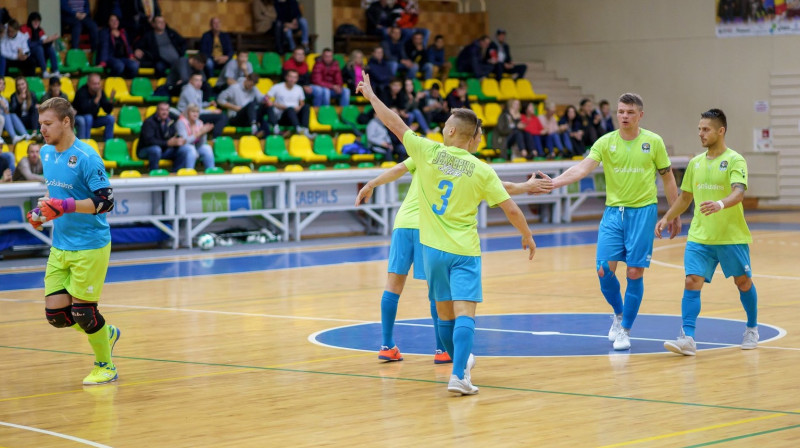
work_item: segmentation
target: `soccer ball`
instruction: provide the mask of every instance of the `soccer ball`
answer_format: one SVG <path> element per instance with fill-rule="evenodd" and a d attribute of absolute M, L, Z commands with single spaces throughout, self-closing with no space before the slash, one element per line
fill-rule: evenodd
<path fill-rule="evenodd" d="M 199 236 L 197 240 L 197 246 L 204 250 L 208 250 L 212 249 L 215 245 L 215 241 L 214 237 L 210 234 L 206 233 Z"/>

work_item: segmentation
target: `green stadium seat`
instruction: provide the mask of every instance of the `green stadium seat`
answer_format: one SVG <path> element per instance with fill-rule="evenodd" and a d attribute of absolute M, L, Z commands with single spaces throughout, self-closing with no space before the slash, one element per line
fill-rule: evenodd
<path fill-rule="evenodd" d="M 225 170 L 223 168 L 214 166 L 216 167 L 214 167 L 206 168 L 204 172 L 206 174 L 224 174 Z"/>
<path fill-rule="evenodd" d="M 278 53 L 272 52 L 268 52 L 263 54 L 262 58 L 261 67 L 263 73 L 268 76 L 277 76 L 281 74 L 282 70 L 282 64 L 281 59 Z"/>
<path fill-rule="evenodd" d="M 312 164 L 309 166 L 309 170 L 325 170 L 326 168 L 327 167 L 323 164 L 318 163 L 316 164 Z"/>
<path fill-rule="evenodd" d="M 375 166 L 376 165 L 372 162 L 360 162 L 362 163 L 358 163 L 357 167 L 360 168 L 374 168 Z"/>
<path fill-rule="evenodd" d="M 266 138 L 265 151 L 267 155 L 278 157 L 278 160 L 283 163 L 300 162 L 303 160 L 299 157 L 295 157 L 290 155 L 286 147 L 283 137 L 279 135 L 271 135 Z"/>
<path fill-rule="evenodd" d="M 455 78 L 468 78 L 473 75 L 468 72 L 462 72 L 458 71 L 456 61 L 457 57 L 449 57 L 449 61 L 451 64 L 451 68 L 449 72 L 448 77 Z"/>
<path fill-rule="evenodd" d="M 146 162 L 141 160 L 132 160 L 127 144 L 124 140 L 118 138 L 114 138 L 107 141 L 106 142 L 104 150 L 104 158 L 108 160 L 116 162 L 119 168 L 138 167 L 144 167 Z"/>
<path fill-rule="evenodd" d="M 85 51 L 78 49 L 71 49 L 67 51 L 65 63 L 60 67 L 60 71 L 67 73 L 72 73 L 76 72 L 85 73 L 102 73 L 104 69 L 98 66 L 92 66 L 88 59 Z"/>
<path fill-rule="evenodd" d="M 468 96 L 471 101 L 478 101 L 483 102 L 493 100 L 496 98 L 487 96 L 483 93 L 480 80 L 476 78 L 468 78 L 466 82 L 467 82 L 467 86 Z"/>
<path fill-rule="evenodd" d="M 232 138 L 228 136 L 221 136 L 215 139 L 213 151 L 214 150 L 215 161 L 219 163 L 252 163 L 251 159 L 239 156 Z"/>
<path fill-rule="evenodd" d="M 150 103 L 154 102 L 169 101 L 169 96 L 153 96 L 154 90 L 150 79 L 141 77 L 135 77 L 131 83 L 131 95 L 144 98 L 144 101 Z"/>
<path fill-rule="evenodd" d="M 132 133 L 138 134 L 141 130 L 143 122 L 140 112 L 138 107 L 129 105 L 128 106 L 124 106 L 120 109 L 118 122 L 119 126 L 131 129 Z"/>
<path fill-rule="evenodd" d="M 169 174 L 169 172 L 165 169 L 154 169 L 156 170 L 151 170 L 149 173 L 150 176 L 168 176 Z"/>
<path fill-rule="evenodd" d="M 355 125 L 358 130 L 363 131 L 366 129 L 366 125 L 358 124 L 357 120 L 361 112 L 359 110 L 357 106 L 353 105 L 349 105 L 342 108 L 341 117 L 341 121 Z"/>
<path fill-rule="evenodd" d="M 337 163 L 332 167 L 335 169 L 350 169 L 351 167 L 351 165 L 347 163 L 341 162 Z"/>
<path fill-rule="evenodd" d="M 333 140 L 330 135 L 319 135 L 314 139 L 313 152 L 320 155 L 326 156 L 328 160 L 333 162 L 350 160 L 350 156 L 345 154 L 341 154 L 337 152 L 334 146 Z"/>
<path fill-rule="evenodd" d="M 261 63 L 260 53 L 256 52 L 248 52 L 248 60 L 252 66 L 254 72 L 260 75 L 265 75 L 262 68 Z"/>
<path fill-rule="evenodd" d="M 30 91 L 34 93 L 39 101 L 41 101 L 41 99 L 44 95 L 46 91 L 42 78 L 34 76 L 32 77 L 26 77 Z"/>
<path fill-rule="evenodd" d="M 345 57 L 345 55 L 337 53 L 338 54 L 334 54 L 334 59 L 338 62 L 340 69 L 343 69 L 346 64 Z"/>
<path fill-rule="evenodd" d="M 421 82 L 416 78 L 415 77 L 412 81 L 414 88 L 414 92 L 417 93 L 423 90 Z"/>
<path fill-rule="evenodd" d="M 88 79 L 88 75 L 83 75 L 85 76 L 80 77 L 77 84 L 77 89 L 79 89 L 84 85 L 85 85 Z"/>
<path fill-rule="evenodd" d="M 348 131 L 352 130 L 351 126 L 344 124 L 339 118 L 339 116 L 334 106 L 327 105 L 329 106 L 320 106 L 316 116 L 320 124 L 326 125 L 330 125 L 333 131 Z"/>
<path fill-rule="evenodd" d="M 277 167 L 274 165 L 263 165 L 258 168 L 258 172 L 275 172 L 277 171 Z"/>

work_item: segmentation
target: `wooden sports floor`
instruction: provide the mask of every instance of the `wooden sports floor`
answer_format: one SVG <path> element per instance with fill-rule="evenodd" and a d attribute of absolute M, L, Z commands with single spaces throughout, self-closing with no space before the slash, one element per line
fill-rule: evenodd
<path fill-rule="evenodd" d="M 0 447 L 290 447 L 303 446 L 392 447 L 436 446 L 471 447 L 646 447 L 727 446 L 800 447 L 800 405 L 797 389 L 800 361 L 800 212 L 761 212 L 748 214 L 755 241 L 751 247 L 754 281 L 758 291 L 762 342 L 757 351 L 739 349 L 745 319 L 733 281 L 719 275 L 704 289 L 697 338 L 700 343 L 696 358 L 666 353 L 660 341 L 677 337 L 683 281 L 682 260 L 685 237 L 656 242 L 652 266 L 645 274 L 645 297 L 632 336 L 632 352 L 614 352 L 606 337 L 611 313 L 600 293 L 594 267 L 596 221 L 558 228 L 534 227 L 539 248 L 529 263 L 512 233 L 490 232 L 483 260 L 484 303 L 479 306 L 475 350 L 478 362 L 471 375 L 481 393 L 459 398 L 445 391 L 451 365 L 434 365 L 432 332 L 425 283 L 410 279 L 400 301 L 396 338 L 405 360 L 393 363 L 378 362 L 380 303 L 385 277 L 388 239 L 324 240 L 300 247 L 256 246 L 268 249 L 256 252 L 154 252 L 158 258 L 112 261 L 100 311 L 123 332 L 114 354 L 121 379 L 110 386 L 81 387 L 94 361 L 84 336 L 70 329 L 54 330 L 44 319 L 41 284 L 45 259 L 30 259 L 30 268 L 0 268 Z"/>

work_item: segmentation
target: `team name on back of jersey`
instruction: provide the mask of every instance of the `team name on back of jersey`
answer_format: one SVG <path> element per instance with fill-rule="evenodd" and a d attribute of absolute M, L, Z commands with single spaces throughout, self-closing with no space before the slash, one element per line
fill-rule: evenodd
<path fill-rule="evenodd" d="M 448 154 L 446 150 L 440 150 L 433 161 L 433 165 L 438 165 L 438 169 L 444 174 L 459 177 L 465 174 L 466 176 L 471 177 L 474 172 L 475 164 L 468 160 L 459 158 L 453 155 Z"/>

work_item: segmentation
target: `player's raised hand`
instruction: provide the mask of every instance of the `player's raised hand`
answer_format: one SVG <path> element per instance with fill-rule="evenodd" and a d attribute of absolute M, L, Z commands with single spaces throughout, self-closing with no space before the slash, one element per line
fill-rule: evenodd
<path fill-rule="evenodd" d="M 553 183 L 551 178 L 547 175 L 540 171 L 533 174 L 530 179 L 526 182 L 527 188 L 528 186 L 527 192 L 530 194 L 543 194 L 550 193 L 553 188 Z"/>
<path fill-rule="evenodd" d="M 41 210 L 37 207 L 27 213 L 27 219 L 29 224 L 37 230 L 41 231 L 43 229 L 42 225 L 45 220 L 41 215 Z"/>
<path fill-rule="evenodd" d="M 529 251 L 529 260 L 533 259 L 536 247 L 535 241 L 533 239 L 532 235 L 522 236 L 522 248 Z"/>
<path fill-rule="evenodd" d="M 369 76 L 366 71 L 362 71 L 363 81 L 359 82 L 356 88 L 356 93 L 360 93 L 368 100 L 370 100 L 376 96 L 372 89 L 370 81 Z"/>
<path fill-rule="evenodd" d="M 360 190 L 355 201 L 355 205 L 357 206 L 363 203 L 367 203 L 370 199 L 375 188 L 368 183 L 367 182 Z"/>
<path fill-rule="evenodd" d="M 46 221 L 51 221 L 62 216 L 67 213 L 73 213 L 76 209 L 76 203 L 74 198 L 68 198 L 63 200 L 54 198 L 47 198 L 41 205 L 41 216 L 44 217 Z"/>

